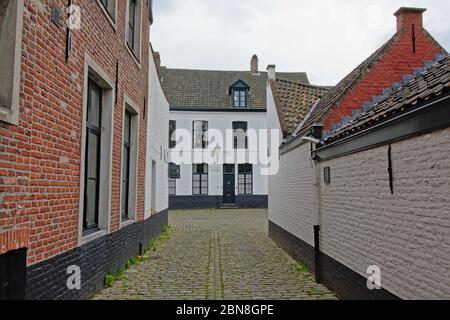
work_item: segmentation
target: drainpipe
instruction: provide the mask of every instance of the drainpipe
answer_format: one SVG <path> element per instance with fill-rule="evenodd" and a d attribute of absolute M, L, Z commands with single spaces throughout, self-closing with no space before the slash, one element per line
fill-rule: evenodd
<path fill-rule="evenodd" d="M 314 239 L 315 259 L 314 264 L 315 268 L 315 279 L 317 283 L 322 283 L 322 263 L 320 247 L 320 225 L 321 227 L 320 218 L 320 173 L 319 164 L 313 153 L 321 143 L 322 131 L 323 126 L 320 124 L 316 124 L 313 129 L 313 137 L 307 136 L 303 137 L 302 140 L 311 143 L 311 155 L 310 162 L 312 170 L 313 182 L 313 198 L 314 204 L 313 208 L 314 214 Z"/>

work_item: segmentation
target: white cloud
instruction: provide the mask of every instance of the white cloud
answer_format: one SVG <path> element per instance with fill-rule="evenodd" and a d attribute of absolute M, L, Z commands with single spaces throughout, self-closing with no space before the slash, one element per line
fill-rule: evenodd
<path fill-rule="evenodd" d="M 260 60 L 260 68 L 264 69 L 267 64 L 276 64 L 279 71 L 307 71 L 312 82 L 318 84 L 335 84 L 358 64 L 391 37 L 395 33 L 396 23 L 393 14 L 400 6 L 424 7 L 429 9 L 425 14 L 425 27 L 446 49 L 450 49 L 450 27 L 448 20 L 450 9 L 446 0 L 345 0 L 240 0 L 156 0 L 154 6 L 155 22 L 151 31 L 151 40 L 155 49 L 160 51 L 164 65 L 174 68 L 218 69 L 229 70 L 248 70 L 252 53 L 258 53 Z"/>

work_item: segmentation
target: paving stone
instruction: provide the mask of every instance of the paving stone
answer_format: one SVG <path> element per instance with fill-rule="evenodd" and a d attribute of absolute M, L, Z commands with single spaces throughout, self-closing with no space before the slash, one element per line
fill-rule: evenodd
<path fill-rule="evenodd" d="M 111 287 L 100 292 L 93 298 L 100 300 L 134 300 L 139 299 L 160 300 L 187 299 L 192 300 L 217 299 L 235 300 L 248 299 L 258 300 L 283 299 L 289 300 L 336 299 L 335 295 L 322 285 L 316 284 L 310 273 L 297 270 L 298 264 L 274 243 L 268 236 L 267 210 L 259 209 L 241 210 L 212 210 L 174 211 L 169 213 L 169 223 L 171 227 L 168 240 L 162 243 L 155 251 L 147 253 L 143 261 L 127 270 L 122 278 Z"/>

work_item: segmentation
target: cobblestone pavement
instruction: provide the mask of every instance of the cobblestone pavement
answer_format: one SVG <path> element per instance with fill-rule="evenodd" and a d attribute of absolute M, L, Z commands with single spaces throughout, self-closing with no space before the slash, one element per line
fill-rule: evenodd
<path fill-rule="evenodd" d="M 198 300 L 211 299 L 215 300 L 228 299 L 233 300 L 250 299 L 337 299 L 326 287 L 316 284 L 310 274 L 270 240 L 267 234 L 267 210 L 252 209 L 250 210 L 216 210 L 174 211 L 170 213 L 169 220 L 170 226 L 169 239 L 160 244 L 157 249 L 146 254 L 145 260 L 127 270 L 121 278 L 110 287 L 97 294 L 95 299 L 194 299 Z"/>

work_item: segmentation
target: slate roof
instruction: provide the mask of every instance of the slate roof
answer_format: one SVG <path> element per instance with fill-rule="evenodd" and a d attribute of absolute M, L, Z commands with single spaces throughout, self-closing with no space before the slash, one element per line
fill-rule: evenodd
<path fill-rule="evenodd" d="M 271 87 L 274 98 L 281 127 L 285 136 L 293 134 L 300 123 L 305 120 L 305 118 L 319 99 L 327 93 L 330 87 L 323 87 L 291 81 L 279 79 L 275 81 L 271 81 Z"/>
<path fill-rule="evenodd" d="M 162 86 L 167 96 L 172 109 L 227 109 L 231 108 L 230 104 L 229 87 L 239 80 L 243 81 L 250 86 L 249 101 L 249 109 L 266 109 L 266 88 L 268 77 L 266 72 L 261 72 L 257 74 L 253 74 L 249 71 L 224 71 L 202 70 L 178 69 L 170 69 L 162 66 L 161 70 Z M 290 79 L 301 82 L 310 83 L 306 73 L 300 73 L 277 73 L 277 77 L 281 79 Z"/>
<path fill-rule="evenodd" d="M 439 58 L 444 60 L 437 62 L 426 69 L 421 71 L 417 77 L 412 79 L 376 105 L 370 110 L 356 117 L 348 124 L 332 133 L 326 141 L 327 144 L 343 138 L 380 123 L 388 120 L 394 116 L 409 112 L 422 102 L 435 98 L 441 95 L 450 93 L 450 56 L 444 55 Z"/>
<path fill-rule="evenodd" d="M 308 117 L 307 121 L 303 125 L 299 133 L 301 135 L 305 134 L 315 123 L 320 123 L 325 116 L 338 105 L 341 101 L 359 81 L 383 56 L 396 42 L 401 37 L 400 33 L 397 33 L 381 47 L 353 70 L 325 95 L 320 101 Z"/>

